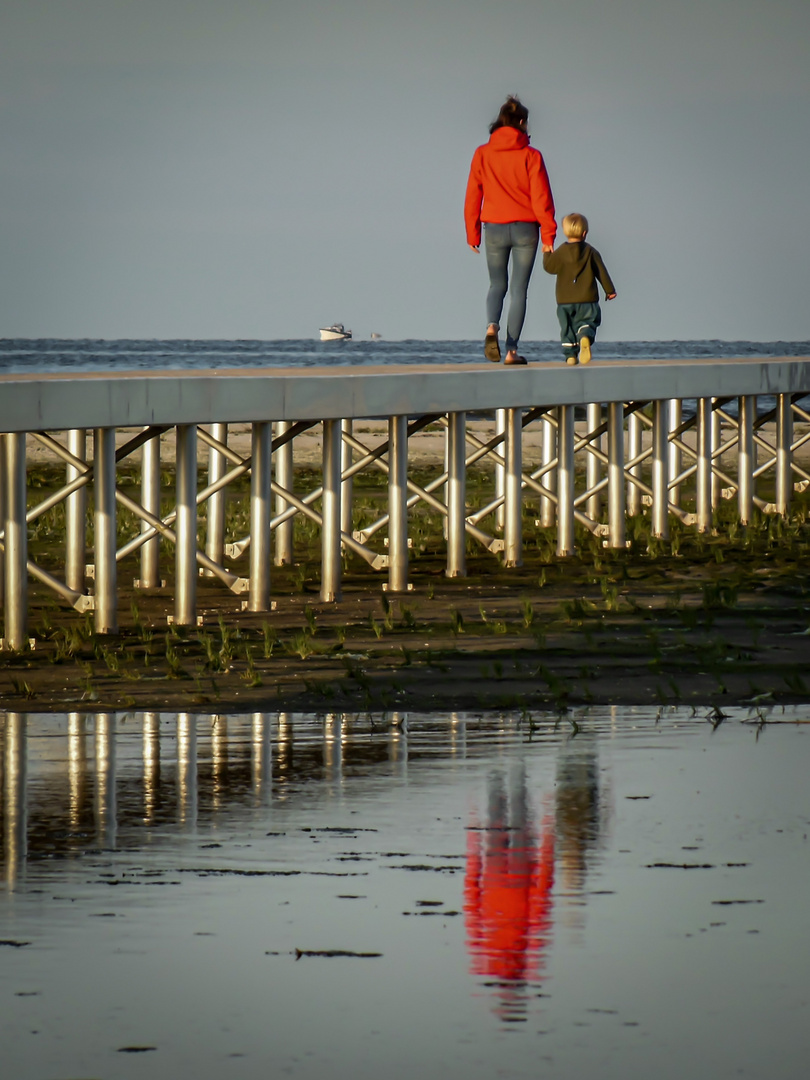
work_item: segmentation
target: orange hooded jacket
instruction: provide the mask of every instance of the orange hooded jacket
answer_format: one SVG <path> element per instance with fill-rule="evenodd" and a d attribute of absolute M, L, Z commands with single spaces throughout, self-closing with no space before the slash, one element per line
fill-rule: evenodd
<path fill-rule="evenodd" d="M 537 221 L 540 226 L 542 245 L 553 245 L 557 230 L 553 198 L 542 154 L 529 145 L 529 136 L 516 128 L 504 126 L 492 133 L 488 143 L 478 147 L 472 161 L 465 199 L 465 221 L 468 244 L 477 247 L 481 244 L 481 222 L 504 224 L 519 221 Z"/>

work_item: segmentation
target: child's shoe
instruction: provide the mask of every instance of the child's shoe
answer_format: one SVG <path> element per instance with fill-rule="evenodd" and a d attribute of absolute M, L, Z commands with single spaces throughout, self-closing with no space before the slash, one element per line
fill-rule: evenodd
<path fill-rule="evenodd" d="M 566 364 L 569 366 L 575 366 L 578 364 L 578 360 L 576 356 L 572 354 L 568 354 L 566 358 Z"/>
<path fill-rule="evenodd" d="M 591 349 L 591 341 L 586 337 L 582 337 L 579 342 L 579 361 L 583 364 L 588 364 L 591 360 L 592 356 Z"/>

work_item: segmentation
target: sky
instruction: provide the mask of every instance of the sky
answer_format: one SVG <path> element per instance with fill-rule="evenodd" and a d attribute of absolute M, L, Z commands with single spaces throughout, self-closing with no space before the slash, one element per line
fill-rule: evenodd
<path fill-rule="evenodd" d="M 558 212 L 583 211 L 591 222 L 590 242 L 603 254 L 619 296 L 604 309 L 603 340 L 712 339 L 809 340 L 806 257 L 810 236 L 810 4 L 805 0 L 572 0 L 560 3 L 519 0 L 0 0 L 0 337 L 273 339 L 317 337 L 318 327 L 340 320 L 359 337 L 465 339 L 484 336 L 485 261 L 466 247 L 462 210 L 469 163 L 507 93 L 517 93 L 529 108 L 532 142 L 546 161 Z M 553 282 L 538 264 L 532 280 L 524 340 L 557 338 Z"/>

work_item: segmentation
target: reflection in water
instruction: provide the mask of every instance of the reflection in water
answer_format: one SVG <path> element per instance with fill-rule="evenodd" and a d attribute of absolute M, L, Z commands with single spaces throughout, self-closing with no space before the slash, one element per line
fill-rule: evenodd
<path fill-rule="evenodd" d="M 27 773 L 26 718 L 22 714 L 8 713 L 6 720 L 3 762 L 4 798 L 3 802 L 4 816 L 3 836 L 6 866 L 6 880 L 10 885 L 14 882 L 27 856 Z"/>
<path fill-rule="evenodd" d="M 269 801 L 272 790 L 270 717 L 266 714 L 258 712 L 253 714 L 251 730 L 251 779 L 255 796 L 255 805 L 261 805 Z"/>
<path fill-rule="evenodd" d="M 178 820 L 180 825 L 190 830 L 196 826 L 198 809 L 197 800 L 197 736 L 196 715 L 182 713 L 177 716 L 177 780 Z"/>
<path fill-rule="evenodd" d="M 68 769 L 69 791 L 69 819 L 71 831 L 77 834 L 84 826 L 83 818 L 88 796 L 87 743 L 87 726 L 86 717 L 79 713 L 70 713 L 68 719 Z"/>
<path fill-rule="evenodd" d="M 212 776 L 212 806 L 215 811 L 222 808 L 227 798 L 228 790 L 229 757 L 228 746 L 228 719 L 222 715 L 216 715 L 213 720 L 211 736 Z"/>
<path fill-rule="evenodd" d="M 115 717 L 111 714 L 103 713 L 96 716 L 95 725 L 96 780 L 95 799 L 95 817 L 97 838 L 100 846 L 113 849 L 116 845 L 117 824 L 116 807 L 116 775 L 115 770 L 116 760 Z"/>
<path fill-rule="evenodd" d="M 160 808 L 161 769 L 160 752 L 160 717 L 158 713 L 146 712 L 143 718 L 143 821 L 146 826 L 154 823 Z"/>
<path fill-rule="evenodd" d="M 567 910 L 566 924 L 581 928 L 584 885 L 589 864 L 604 825 L 604 802 L 600 798 L 596 748 L 584 737 L 562 747 L 557 767 L 554 814 L 545 814 L 538 833 L 528 792 L 524 763 L 514 766 L 507 777 L 502 769 L 490 774 L 487 785 L 487 812 L 485 824 L 474 823 L 469 829 L 465 892 L 465 917 L 472 974 L 486 979 L 496 992 L 498 1014 L 507 1021 L 524 1020 L 529 999 L 527 985 L 542 976 L 543 956 L 552 928 L 552 892 L 557 871 L 566 904 L 581 907 L 577 919 Z"/>
<path fill-rule="evenodd" d="M 539 838 L 527 789 L 525 765 L 513 766 L 507 779 L 500 770 L 490 774 L 487 785 L 488 804 L 486 822 L 469 828 L 464 909 L 472 973 L 494 982 L 498 1003 L 497 1010 L 503 1019 L 524 1019 L 528 1001 L 526 990 L 528 981 L 539 977 L 543 964 L 543 952 L 549 939 L 554 871 L 554 836 L 551 815 L 544 815 Z"/>
<path fill-rule="evenodd" d="M 584 887 L 589 864 L 596 850 L 605 821 L 606 802 L 600 797 L 598 766 L 595 745 L 587 735 L 583 735 L 562 748 L 557 766 L 556 801 L 556 824 L 558 851 L 558 866 L 562 891 L 566 904 L 566 925 L 576 929 L 582 929 L 584 918 Z"/>

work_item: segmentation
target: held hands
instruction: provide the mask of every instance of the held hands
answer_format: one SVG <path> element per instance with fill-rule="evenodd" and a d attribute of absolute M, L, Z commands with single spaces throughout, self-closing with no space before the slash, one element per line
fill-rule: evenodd
<path fill-rule="evenodd" d="M 553 245 L 543 244 L 542 247 L 542 253 L 553 252 L 554 250 Z"/>

